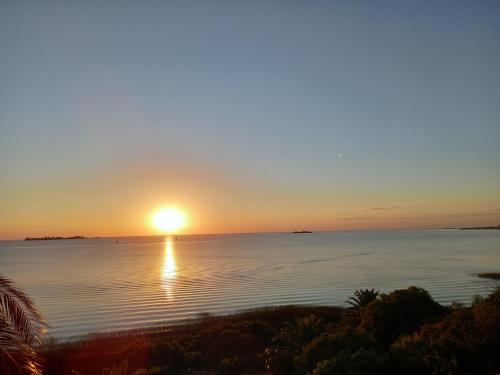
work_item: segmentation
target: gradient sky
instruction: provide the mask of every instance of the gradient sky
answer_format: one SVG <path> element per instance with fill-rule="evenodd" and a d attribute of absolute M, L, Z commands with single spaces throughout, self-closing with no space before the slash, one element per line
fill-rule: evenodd
<path fill-rule="evenodd" d="M 184 208 L 190 216 L 189 233 L 284 231 L 296 229 L 330 230 L 491 225 L 500 224 L 500 2 L 496 1 L 196 1 L 1 1 L 0 10 L 0 238 L 20 238 L 30 235 L 136 235 L 153 233 L 148 217 L 158 207 L 171 204 Z"/>

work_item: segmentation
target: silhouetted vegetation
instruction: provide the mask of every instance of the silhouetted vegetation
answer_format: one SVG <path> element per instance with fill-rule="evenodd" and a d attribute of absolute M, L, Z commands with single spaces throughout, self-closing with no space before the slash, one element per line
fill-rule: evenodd
<path fill-rule="evenodd" d="M 352 296 L 345 302 L 348 304 L 355 310 L 359 311 L 365 308 L 369 304 L 376 299 L 380 295 L 379 291 L 375 291 L 374 289 L 364 289 L 355 291 L 353 296 Z"/>
<path fill-rule="evenodd" d="M 56 236 L 45 236 L 43 237 L 27 237 L 24 239 L 25 241 L 44 240 L 60 240 L 79 239 L 85 239 L 85 237 L 83 236 L 72 236 L 68 237 Z"/>
<path fill-rule="evenodd" d="M 212 374 L 263 373 L 264 354 L 266 348 L 272 346 L 272 338 L 279 334 L 284 322 L 292 321 L 297 317 L 305 317 L 314 315 L 328 323 L 339 323 L 343 309 L 335 307 L 285 306 L 259 309 L 227 316 L 212 316 L 208 315 L 181 324 L 161 326 L 139 330 L 93 335 L 76 341 L 59 343 L 52 341 L 47 342 L 44 356 L 47 374 L 71 374 L 72 369 L 82 374 L 101 374 L 102 370 L 107 368 L 116 370 L 126 362 L 128 370 L 127 374 L 133 374 L 135 370 L 161 368 L 161 374 Z"/>
<path fill-rule="evenodd" d="M 447 307 L 437 304 L 424 289 L 412 287 L 383 294 L 373 290 L 358 290 L 348 301 L 352 307 L 346 308 L 301 306 L 290 306 L 260 309 L 228 316 L 203 316 L 196 320 L 170 326 L 160 326 L 148 329 L 89 336 L 76 341 L 62 343 L 48 342 L 43 354 L 47 374 L 79 373 L 84 374 L 299 374 L 492 374 L 500 372 L 500 286 L 485 298 L 477 297 L 469 307 L 457 304 Z"/>
<path fill-rule="evenodd" d="M 45 325 L 41 316 L 35 305 L 31 300 L 23 291 L 16 287 L 12 281 L 0 275 L 0 374 L 29 374 L 33 375 L 42 374 L 38 357 L 36 350 L 40 347 Z"/>
<path fill-rule="evenodd" d="M 466 227 L 458 228 L 461 230 L 488 230 L 492 229 L 496 230 L 500 230 L 500 223 L 498 226 L 494 226 L 478 227 Z"/>
<path fill-rule="evenodd" d="M 493 279 L 500 280 L 500 272 L 496 272 L 498 273 L 482 273 L 478 274 L 478 277 L 483 278 Z"/>

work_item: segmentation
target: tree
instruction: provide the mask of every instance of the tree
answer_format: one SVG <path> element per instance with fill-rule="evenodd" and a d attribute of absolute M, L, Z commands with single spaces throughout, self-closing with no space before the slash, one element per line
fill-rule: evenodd
<path fill-rule="evenodd" d="M 345 302 L 352 307 L 348 308 L 343 316 L 343 325 L 351 327 L 357 327 L 361 321 L 361 316 L 364 311 L 370 303 L 377 300 L 380 294 L 379 290 L 371 289 L 361 289 L 355 291 L 353 296 L 349 297 Z"/>
<path fill-rule="evenodd" d="M 359 310 L 365 307 L 379 296 L 379 291 L 375 291 L 374 289 L 362 289 L 354 291 L 354 295 L 349 298 L 346 302 L 347 304 L 351 305 L 353 309 Z"/>
<path fill-rule="evenodd" d="M 295 321 L 286 323 L 285 327 L 280 331 L 278 335 L 273 338 L 273 346 L 265 350 L 264 357 L 266 371 L 270 374 L 302 374 L 305 372 L 301 368 L 301 356 L 305 347 L 315 338 L 324 333 L 325 327 L 322 320 L 314 315 L 307 316 L 295 319 Z"/>
<path fill-rule="evenodd" d="M 37 375 L 42 373 L 40 363 L 36 351 L 41 346 L 43 334 L 46 326 L 37 308 L 33 302 L 23 291 L 16 287 L 12 281 L 5 277 L 0 275 L 0 372 L 7 374 L 24 374 Z"/>
<path fill-rule="evenodd" d="M 375 339 L 381 344 L 385 346 L 389 345 L 402 335 L 410 334 L 417 331 L 425 324 L 437 322 L 445 315 L 448 309 L 435 302 L 426 290 L 415 287 L 408 287 L 410 288 L 394 291 L 387 295 L 383 294 L 377 299 L 370 303 L 364 310 L 360 327 L 361 329 L 374 335 Z"/>

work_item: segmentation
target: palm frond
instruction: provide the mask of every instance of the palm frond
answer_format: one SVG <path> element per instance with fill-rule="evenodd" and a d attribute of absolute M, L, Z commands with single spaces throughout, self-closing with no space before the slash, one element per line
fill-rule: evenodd
<path fill-rule="evenodd" d="M 31 299 L 21 290 L 15 287 L 11 281 L 5 277 L 0 275 L 0 310 L 5 320 L 12 325 L 19 334 L 23 336 L 27 344 L 36 347 L 40 345 L 46 325 L 39 311 Z"/>
<path fill-rule="evenodd" d="M 31 346 L 26 343 L 13 327 L 0 316 L 0 372 L 8 374 L 18 374 L 41 375 L 42 373 L 38 355 L 36 353 Z"/>
<path fill-rule="evenodd" d="M 361 309 L 365 307 L 379 296 L 380 292 L 373 289 L 361 289 L 355 291 L 354 295 L 344 302 L 350 305 L 355 309 Z"/>
<path fill-rule="evenodd" d="M 27 295 L 21 290 L 16 287 L 10 280 L 5 277 L 0 275 L 0 373 L 13 374 L 19 374 L 40 375 L 42 374 L 38 356 L 35 351 L 41 344 L 46 325 L 38 310 L 35 305 Z"/>

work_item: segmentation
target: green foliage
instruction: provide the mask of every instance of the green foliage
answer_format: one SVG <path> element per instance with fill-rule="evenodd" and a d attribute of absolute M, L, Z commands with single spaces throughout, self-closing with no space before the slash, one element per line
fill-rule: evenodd
<path fill-rule="evenodd" d="M 390 370 L 388 367 L 386 355 L 380 354 L 373 350 L 367 350 L 362 348 L 354 351 L 348 350 L 339 351 L 335 357 L 318 363 L 312 374 L 315 375 L 339 375 L 348 374 L 352 375 L 375 374 L 388 374 Z"/>
<path fill-rule="evenodd" d="M 439 322 L 425 326 L 416 334 L 400 338 L 393 346 L 392 350 L 402 368 L 415 370 L 419 369 L 423 372 L 430 372 L 438 374 L 480 374 L 497 373 L 500 368 L 500 359 L 498 355 L 500 346 L 500 289 L 498 288 L 486 298 L 477 298 L 471 308 L 455 308 L 452 312 Z"/>
<path fill-rule="evenodd" d="M 368 335 L 349 328 L 338 328 L 317 337 L 304 347 L 300 356 L 295 360 L 298 366 L 304 373 L 313 371 L 318 363 L 332 358 L 332 356 L 336 356 L 343 352 L 356 352 L 360 350 L 375 350 L 377 346 L 373 339 Z"/>
<path fill-rule="evenodd" d="M 355 310 L 361 310 L 368 306 L 372 301 L 376 300 L 380 293 L 379 291 L 375 291 L 375 289 L 363 289 L 355 291 L 354 295 L 349 298 L 346 303 L 352 306 Z"/>
<path fill-rule="evenodd" d="M 368 305 L 374 301 L 380 296 L 380 292 L 373 289 L 361 289 L 355 291 L 353 296 L 349 297 L 345 302 L 352 307 L 345 311 L 343 318 L 343 323 L 350 326 L 358 325 L 361 321 L 363 314 Z"/>
<path fill-rule="evenodd" d="M 356 306 L 343 310 L 337 308 L 293 306 L 259 310 L 222 317 L 207 316 L 192 322 L 148 332 L 141 331 L 97 336 L 74 343 L 51 343 L 44 355 L 47 365 L 47 374 L 65 374 L 76 368 L 83 374 L 101 373 L 103 367 L 111 368 L 126 358 L 130 369 L 161 369 L 161 374 L 312 374 L 316 375 L 335 374 L 405 374 L 409 375 L 432 374 L 494 374 L 500 372 L 500 287 L 493 291 L 489 296 L 476 298 L 471 306 L 455 304 L 448 309 L 435 302 L 425 290 L 413 287 L 386 294 L 379 295 L 373 290 L 355 292 Z"/>
<path fill-rule="evenodd" d="M 360 328 L 367 332 L 373 334 L 377 341 L 384 346 L 388 346 L 400 336 L 414 332 L 427 323 L 431 323 L 437 321 L 444 316 L 447 310 L 432 299 L 428 292 L 423 289 L 415 287 L 410 287 L 407 289 L 392 291 L 389 295 L 383 294 L 380 298 L 373 301 L 366 307 L 363 313 Z"/>
<path fill-rule="evenodd" d="M 34 375 L 41 374 L 41 368 L 39 358 L 36 350 L 41 346 L 45 324 L 37 308 L 31 300 L 23 291 L 16 287 L 12 281 L 0 275 L 0 372 L 8 374 L 30 374 Z"/>
<path fill-rule="evenodd" d="M 301 359 L 301 355 L 306 345 L 324 332 L 325 328 L 323 321 L 314 315 L 298 318 L 291 322 L 285 324 L 285 326 L 273 340 L 273 347 L 265 351 L 265 367 L 267 371 L 273 374 L 298 374 L 302 373 Z"/>
<path fill-rule="evenodd" d="M 292 326 L 297 321 L 296 329 L 302 333 L 302 337 L 309 335 L 312 339 L 319 332 L 317 328 L 309 329 L 317 324 L 334 323 L 340 320 L 342 309 L 336 307 L 284 306 L 253 310 L 221 317 L 202 316 L 198 319 L 175 325 L 95 335 L 70 342 L 52 342 L 44 348 L 43 357 L 46 362 L 46 375 L 72 374 L 73 369 L 81 374 L 100 374 L 103 368 L 111 368 L 127 358 L 131 374 L 136 369 L 161 367 L 161 374 L 236 374 L 243 373 L 256 374 L 265 372 L 265 349 L 272 345 L 272 339 L 288 326 L 287 321 Z M 296 319 L 313 315 L 318 318 Z"/>

